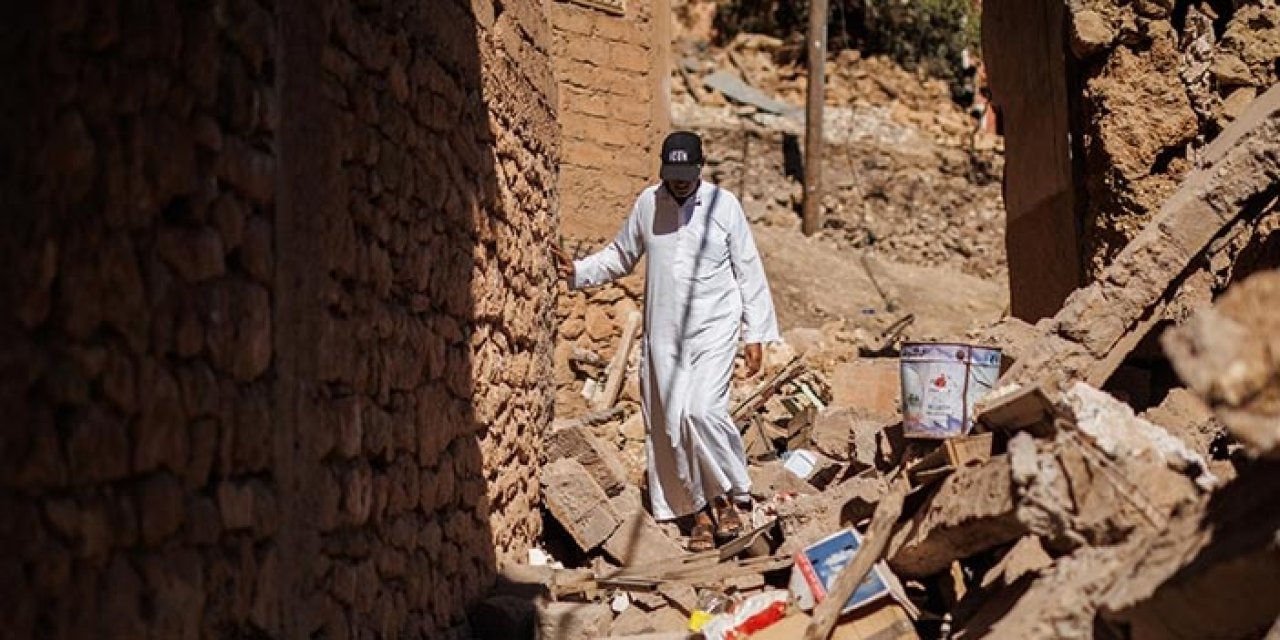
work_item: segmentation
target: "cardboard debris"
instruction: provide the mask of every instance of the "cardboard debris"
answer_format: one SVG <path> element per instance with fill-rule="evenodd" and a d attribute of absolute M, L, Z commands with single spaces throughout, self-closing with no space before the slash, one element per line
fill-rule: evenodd
<path fill-rule="evenodd" d="M 918 636 L 911 619 L 900 605 L 891 601 L 883 601 L 877 605 L 853 613 L 841 619 L 830 636 L 830 640 L 916 640 Z M 811 623 L 812 619 L 807 613 L 798 612 L 771 626 L 751 636 L 752 640 L 795 640 L 803 637 L 805 631 Z"/>

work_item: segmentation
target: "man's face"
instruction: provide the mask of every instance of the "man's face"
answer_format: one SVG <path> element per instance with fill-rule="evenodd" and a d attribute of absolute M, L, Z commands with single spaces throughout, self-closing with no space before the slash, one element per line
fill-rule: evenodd
<path fill-rule="evenodd" d="M 692 195 L 698 184 L 698 180 L 666 180 L 666 185 L 675 196 L 679 198 L 684 198 Z"/>

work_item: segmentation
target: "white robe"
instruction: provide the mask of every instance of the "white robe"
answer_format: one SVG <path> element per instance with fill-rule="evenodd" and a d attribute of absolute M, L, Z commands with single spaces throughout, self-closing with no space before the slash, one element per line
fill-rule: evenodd
<path fill-rule="evenodd" d="M 597 253 L 575 262 L 574 289 L 599 285 L 630 273 L 644 254 L 648 254 L 645 294 L 644 335 L 640 376 L 652 515 L 660 521 L 698 512 L 717 494 L 749 492 L 750 484 L 741 435 L 729 416 L 729 388 L 739 336 L 748 344 L 777 341 L 777 323 L 765 273 L 741 205 L 733 193 L 704 182 L 682 207 L 661 184 L 642 191 L 615 241 Z"/>

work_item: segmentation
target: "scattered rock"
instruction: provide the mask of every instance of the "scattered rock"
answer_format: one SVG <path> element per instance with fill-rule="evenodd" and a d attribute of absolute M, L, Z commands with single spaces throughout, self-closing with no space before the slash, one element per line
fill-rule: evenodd
<path fill-rule="evenodd" d="M 1071 22 L 1071 49 L 1077 58 L 1084 59 L 1093 55 L 1109 47 L 1115 38 L 1116 33 L 1107 19 L 1095 11 L 1087 9 L 1073 14 Z"/>

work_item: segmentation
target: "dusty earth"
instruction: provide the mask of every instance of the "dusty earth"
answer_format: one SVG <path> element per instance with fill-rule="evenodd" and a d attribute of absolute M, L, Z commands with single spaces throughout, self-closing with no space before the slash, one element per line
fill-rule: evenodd
<path fill-rule="evenodd" d="M 803 103 L 805 80 L 802 66 L 774 62 L 781 45 L 766 38 L 741 38 L 726 49 L 707 49 L 686 42 L 685 56 L 673 74 L 673 126 L 698 131 L 705 139 L 708 178 L 740 194 L 765 260 L 783 328 L 816 327 L 839 320 L 848 328 L 880 329 L 903 315 L 914 314 L 915 322 L 905 335 L 911 339 L 962 339 L 971 329 L 998 320 L 1007 306 L 1008 295 L 999 176 L 1003 163 L 999 139 L 974 134 L 973 120 L 951 99 L 945 84 L 912 74 L 882 58 L 864 58 L 849 50 L 829 64 L 823 175 L 823 228 L 811 238 L 800 234 L 804 141 L 802 119 L 735 103 L 697 83 L 700 76 L 726 70 L 799 111 Z"/>

